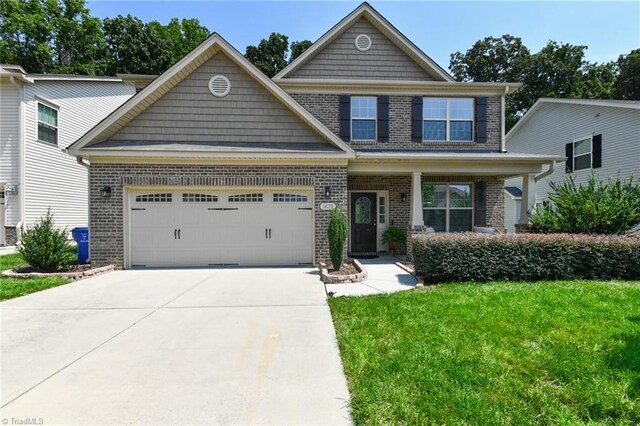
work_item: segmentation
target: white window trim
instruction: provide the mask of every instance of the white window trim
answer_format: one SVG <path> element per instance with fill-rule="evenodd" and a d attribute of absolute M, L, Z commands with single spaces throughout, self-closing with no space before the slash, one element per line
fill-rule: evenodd
<path fill-rule="evenodd" d="M 377 113 L 377 100 L 378 102 L 377 96 L 350 96 L 350 126 L 351 142 L 360 143 L 375 143 L 377 140 L 377 118 L 378 120 Z M 371 121 L 371 118 L 353 118 L 353 111 L 352 102 L 353 98 L 371 98 L 375 100 L 375 118 L 373 119 L 374 123 L 374 139 L 353 139 L 353 124 L 354 120 L 367 121 Z"/>
<path fill-rule="evenodd" d="M 573 152 L 573 156 L 572 160 L 573 166 L 573 171 L 587 170 L 591 170 L 593 167 L 593 135 L 589 135 L 583 137 L 572 140 Z M 589 140 L 589 151 L 588 153 L 576 155 L 575 153 L 576 143 L 585 140 Z M 589 167 L 587 168 L 576 169 L 576 157 L 581 157 L 589 155 L 590 159 L 589 163 Z"/>
<path fill-rule="evenodd" d="M 445 232 L 450 232 L 450 216 L 449 214 L 450 210 L 471 210 L 471 230 L 473 230 L 475 221 L 474 215 L 475 213 L 475 186 L 473 182 L 422 182 L 422 185 L 446 185 L 446 194 L 445 207 L 423 207 L 422 210 L 445 210 Z M 470 185 L 471 191 L 471 207 L 460 207 L 450 208 L 450 196 L 449 187 L 452 185 Z"/>
<path fill-rule="evenodd" d="M 60 110 L 59 106 L 57 106 L 51 102 L 37 96 L 36 97 L 36 140 L 39 142 L 54 146 L 59 146 Z M 40 123 L 46 126 L 52 126 L 50 124 L 39 121 L 39 106 L 40 104 L 56 111 L 56 117 L 57 125 L 55 126 L 56 132 L 56 138 L 55 143 L 43 140 L 39 138 L 39 129 Z"/>
<path fill-rule="evenodd" d="M 423 97 L 423 112 L 422 129 L 423 137 L 422 135 L 423 142 L 460 143 L 473 143 L 475 140 L 475 112 L 476 102 L 475 98 L 463 97 L 446 98 L 442 97 Z M 446 115 L 446 119 L 429 119 L 424 117 L 424 99 L 445 99 L 447 102 Z M 471 119 L 454 119 L 450 118 L 451 102 L 452 99 L 470 99 L 473 103 L 472 111 L 473 115 Z M 445 120 L 445 140 L 437 140 L 425 139 L 424 128 L 424 122 L 429 121 L 437 122 Z M 468 122 L 471 121 L 471 139 L 467 140 L 450 140 L 450 122 Z"/>

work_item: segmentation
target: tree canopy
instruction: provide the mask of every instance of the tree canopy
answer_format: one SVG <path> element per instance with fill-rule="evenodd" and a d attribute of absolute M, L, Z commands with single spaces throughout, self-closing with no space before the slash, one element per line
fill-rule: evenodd
<path fill-rule="evenodd" d="M 265 74 L 270 77 L 274 76 L 287 66 L 291 62 L 311 46 L 312 42 L 308 40 L 296 42 L 292 42 L 289 49 L 288 37 L 276 32 L 272 32 L 268 39 L 262 39 L 257 46 L 251 45 L 247 46 L 244 56 Z"/>
<path fill-rule="evenodd" d="M 465 53 L 456 52 L 451 55 L 449 67 L 456 81 L 497 82 L 522 82 L 523 86 L 520 90 L 506 97 L 506 126 L 509 130 L 540 97 L 607 99 L 615 97 L 621 99 L 640 99 L 640 50 L 633 51 L 628 55 L 621 55 L 617 63 L 593 63 L 585 60 L 586 46 L 550 41 L 538 52 L 532 54 L 519 38 L 508 34 L 500 37 L 488 37 L 478 41 Z"/>

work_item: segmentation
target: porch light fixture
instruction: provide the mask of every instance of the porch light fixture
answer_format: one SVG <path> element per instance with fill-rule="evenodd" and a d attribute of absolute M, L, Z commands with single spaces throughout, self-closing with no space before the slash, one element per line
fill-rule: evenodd
<path fill-rule="evenodd" d="M 110 197 L 111 193 L 111 187 L 109 186 L 104 186 L 100 189 L 100 193 L 101 197 L 106 198 Z"/>
<path fill-rule="evenodd" d="M 400 196 L 401 202 L 403 202 L 403 203 L 407 201 L 407 197 L 406 193 L 401 193 Z"/>
<path fill-rule="evenodd" d="M 325 197 L 330 197 L 332 193 L 332 190 L 330 186 L 325 186 L 324 193 Z"/>

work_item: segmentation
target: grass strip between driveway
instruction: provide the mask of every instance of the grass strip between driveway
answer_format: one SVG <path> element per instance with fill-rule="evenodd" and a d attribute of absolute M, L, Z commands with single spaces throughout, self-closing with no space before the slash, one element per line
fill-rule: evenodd
<path fill-rule="evenodd" d="M 71 280 L 61 277 L 50 277 L 23 279 L 21 278 L 9 278 L 0 276 L 0 301 L 10 299 L 46 289 L 68 283 Z M 19 254 L 11 254 L 0 256 L 0 272 L 9 269 L 27 265 Z"/>
<path fill-rule="evenodd" d="M 424 290 L 358 298 L 333 298 L 329 300 L 352 399 L 353 418 L 357 424 L 640 424 L 640 282 L 565 281 L 561 282 L 461 284 L 446 284 Z"/>

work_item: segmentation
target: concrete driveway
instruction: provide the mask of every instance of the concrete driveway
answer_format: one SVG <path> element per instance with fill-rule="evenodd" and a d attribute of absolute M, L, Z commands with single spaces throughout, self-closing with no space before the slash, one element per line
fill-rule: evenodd
<path fill-rule="evenodd" d="M 349 424 L 348 393 L 324 289 L 315 270 L 302 268 L 254 269 L 119 271 L 0 303 L 2 356 L 1 418 L 6 419 L 40 419 L 46 424 Z"/>

